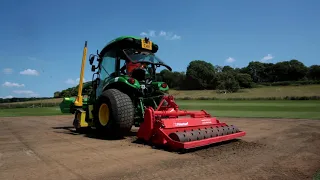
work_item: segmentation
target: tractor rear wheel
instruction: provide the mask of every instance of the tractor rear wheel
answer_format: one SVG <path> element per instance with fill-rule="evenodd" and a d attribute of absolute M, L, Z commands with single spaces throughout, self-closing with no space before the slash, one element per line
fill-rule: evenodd
<path fill-rule="evenodd" d="M 103 132 L 113 136 L 122 136 L 130 132 L 132 126 L 134 122 L 134 107 L 130 97 L 126 94 L 116 89 L 108 89 L 102 93 L 98 101 L 97 108 L 97 118 L 96 125 L 98 130 L 102 130 Z"/>

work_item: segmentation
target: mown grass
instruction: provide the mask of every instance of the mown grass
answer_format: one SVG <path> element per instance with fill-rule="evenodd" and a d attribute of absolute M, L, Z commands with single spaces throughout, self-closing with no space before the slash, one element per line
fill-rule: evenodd
<path fill-rule="evenodd" d="M 320 180 L 320 170 L 314 175 L 313 180 Z"/>
<path fill-rule="evenodd" d="M 6 109 L 0 109 L 0 117 L 8 117 L 25 116 L 45 116 L 62 115 L 69 115 L 67 114 L 62 114 L 59 108 L 60 107 L 44 107 L 40 108 L 24 108 Z"/>
<path fill-rule="evenodd" d="M 185 98 L 195 99 L 200 98 L 216 98 L 220 99 L 237 98 L 272 98 L 272 97 L 276 98 L 290 96 L 294 97 L 311 96 L 320 96 L 320 85 L 305 85 L 301 86 L 273 86 L 256 88 L 248 89 L 242 89 L 238 92 L 234 93 L 230 93 L 222 94 L 224 93 L 219 93 L 215 90 L 192 90 L 188 91 L 182 90 L 170 90 L 170 94 L 174 95 L 174 97 L 178 99 Z M 33 104 L 43 104 L 43 106 L 49 103 L 51 104 L 54 103 L 57 105 L 62 101 L 62 98 L 57 98 L 53 99 L 49 99 L 32 101 L 21 102 L 7 103 L 2 103 L 1 106 L 8 106 L 16 104 L 30 104 L 30 106 Z"/>
<path fill-rule="evenodd" d="M 285 118 L 320 119 L 320 101 L 309 100 L 307 101 L 262 101 L 242 100 L 238 101 L 224 100 L 177 100 L 177 104 L 179 105 L 181 109 L 192 110 L 205 110 L 213 116 L 220 117 L 226 117 L 269 118 Z M 5 109 L 0 109 L 0 117 L 25 116 L 33 116 L 56 115 L 62 115 L 58 107 L 45 108 L 27 108 Z"/>
<path fill-rule="evenodd" d="M 174 95 L 177 98 L 185 98 L 187 97 L 192 99 L 201 98 L 216 98 L 220 99 L 237 98 L 268 98 L 275 97 L 275 98 L 279 97 L 294 96 L 298 97 L 303 96 L 320 96 L 320 85 L 304 85 L 302 86 L 273 86 L 256 88 L 248 89 L 242 89 L 238 92 L 234 93 L 230 93 L 222 94 L 224 93 L 219 93 L 218 94 L 216 90 L 200 90 L 184 91 L 170 90 L 170 94 Z"/>
<path fill-rule="evenodd" d="M 220 100 L 177 100 L 177 101 L 181 108 L 185 109 L 196 110 L 204 109 L 214 116 L 221 117 L 241 117 L 290 118 L 320 119 L 320 100 L 308 100 L 304 101 L 296 100 L 297 101 L 281 100 L 223 100 L 230 98 L 265 98 L 293 96 L 297 97 L 308 96 L 320 96 L 320 85 L 305 85 L 303 86 L 284 86 L 276 87 L 274 86 L 249 89 L 244 89 L 239 92 L 235 93 L 220 94 L 213 90 L 191 91 L 182 91 L 170 90 L 170 94 L 174 95 L 174 97 L 178 99 L 187 98 L 193 99 L 202 98 L 217 98 Z M 58 107 L 44 107 L 47 105 L 54 106 L 58 106 L 62 99 L 61 97 L 56 99 L 51 99 L 13 103 L 5 103 L 1 104 L 0 113 L 0 117 L 9 116 L 59 115 L 61 113 Z M 16 104 L 22 104 L 29 108 L 13 108 Z M 7 105 L 9 109 L 4 109 Z M 30 108 L 32 107 L 37 107 L 39 108 Z"/>
<path fill-rule="evenodd" d="M 220 100 L 178 100 L 177 102 L 181 109 L 196 110 L 205 110 L 209 113 L 214 116 L 221 117 L 237 117 L 276 118 L 282 118 L 315 119 L 320 119 L 320 101 L 315 101 L 311 100 L 307 101 L 262 101 L 243 100 L 239 101 Z"/>

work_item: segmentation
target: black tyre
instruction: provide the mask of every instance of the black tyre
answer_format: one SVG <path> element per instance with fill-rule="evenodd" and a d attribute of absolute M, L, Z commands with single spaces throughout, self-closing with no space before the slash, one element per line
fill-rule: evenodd
<path fill-rule="evenodd" d="M 126 94 L 116 89 L 109 89 L 104 91 L 98 100 L 97 107 L 97 118 L 96 125 L 98 130 L 102 130 L 103 132 L 113 136 L 122 136 L 130 132 L 132 126 L 134 122 L 134 106 L 129 96 Z"/>

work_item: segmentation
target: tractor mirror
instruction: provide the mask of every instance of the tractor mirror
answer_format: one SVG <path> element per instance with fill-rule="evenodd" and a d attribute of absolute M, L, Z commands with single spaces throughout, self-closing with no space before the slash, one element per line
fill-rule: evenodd
<path fill-rule="evenodd" d="M 96 67 L 94 66 L 96 65 L 92 65 L 91 70 L 93 72 L 95 72 Z"/>
<path fill-rule="evenodd" d="M 95 56 L 91 56 L 89 60 L 90 64 L 91 65 L 92 65 L 94 60 Z"/>

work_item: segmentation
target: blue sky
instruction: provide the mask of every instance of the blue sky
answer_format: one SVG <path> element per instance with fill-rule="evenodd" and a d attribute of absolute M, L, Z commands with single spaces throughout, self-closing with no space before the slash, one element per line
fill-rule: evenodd
<path fill-rule="evenodd" d="M 184 71 L 191 60 L 199 59 L 208 61 L 215 65 L 229 65 L 235 67 L 244 67 L 252 60 L 271 62 L 275 62 L 287 60 L 294 58 L 304 62 L 308 66 L 319 63 L 320 31 L 320 21 L 319 0 L 271 0 L 267 1 L 257 0 L 216 0 L 152 1 L 140 0 L 132 1 L 126 0 L 108 1 L 60 0 L 50 1 L 30 0 L 2 0 L 0 8 L 0 18 L 1 22 L 0 35 L 0 81 L 1 85 L 0 97 L 27 97 L 32 96 L 51 97 L 54 92 L 74 86 L 79 75 L 84 41 L 88 40 L 88 53 L 94 53 L 108 42 L 116 37 L 124 35 L 140 35 L 144 32 L 160 46 L 158 56 L 171 65 L 174 71 Z M 85 79 L 91 80 L 90 66 L 87 60 Z"/>

